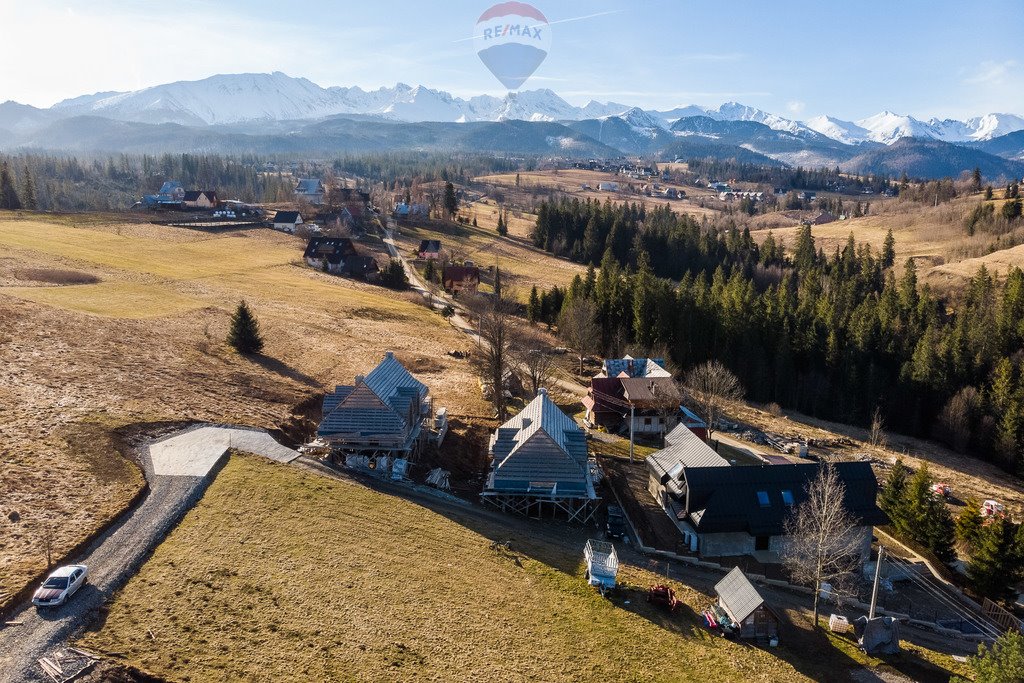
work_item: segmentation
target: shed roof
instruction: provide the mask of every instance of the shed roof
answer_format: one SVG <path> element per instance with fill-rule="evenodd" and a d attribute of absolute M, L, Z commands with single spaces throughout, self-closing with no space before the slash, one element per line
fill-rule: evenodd
<path fill-rule="evenodd" d="M 732 619 L 738 622 L 742 622 L 764 603 L 764 599 L 739 567 L 735 567 L 722 579 L 715 586 L 715 591 L 724 607 Z"/>

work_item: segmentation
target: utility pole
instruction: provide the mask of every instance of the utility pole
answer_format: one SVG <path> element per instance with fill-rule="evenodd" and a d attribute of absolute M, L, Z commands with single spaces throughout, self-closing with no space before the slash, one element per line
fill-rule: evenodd
<path fill-rule="evenodd" d="M 880 580 L 880 576 L 884 553 L 884 547 L 879 544 L 879 549 L 873 586 L 868 619 L 875 619 L 878 592 Z"/>
<path fill-rule="evenodd" d="M 630 444 L 629 457 L 631 465 L 634 461 L 634 423 L 635 407 L 631 402 L 630 407 Z"/>

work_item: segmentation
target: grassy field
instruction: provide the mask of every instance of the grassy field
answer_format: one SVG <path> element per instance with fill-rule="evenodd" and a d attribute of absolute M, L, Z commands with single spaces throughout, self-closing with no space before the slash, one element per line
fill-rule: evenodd
<path fill-rule="evenodd" d="M 234 455 L 196 507 L 116 597 L 105 620 L 82 638 L 83 647 L 120 654 L 128 664 L 179 681 L 441 680 L 572 681 L 598 678 L 617 681 L 769 681 L 842 680 L 858 662 L 834 647 L 801 652 L 806 641 L 795 635 L 794 646 L 768 651 L 710 636 L 698 623 L 697 611 L 711 603 L 710 597 L 676 584 L 685 605 L 672 617 L 645 602 L 641 589 L 661 579 L 639 568 L 625 567 L 619 577 L 634 588 L 608 601 L 584 583 L 581 551 L 587 531 L 443 505 L 422 507 L 395 496 L 244 455 Z M 512 553 L 491 551 L 491 541 L 512 539 Z"/>
<path fill-rule="evenodd" d="M 498 239 L 495 230 L 434 220 L 429 222 L 413 222 L 400 224 L 396 242 L 404 255 L 411 256 L 423 239 L 437 239 L 441 241 L 442 248 L 458 260 L 467 259 L 474 261 L 477 266 L 485 269 L 496 265 L 501 268 L 504 287 L 522 301 L 526 301 L 533 285 L 543 290 L 554 285 L 564 286 L 569 284 L 577 273 L 584 274 L 586 269 L 580 265 L 533 248 L 524 240 Z"/>
<path fill-rule="evenodd" d="M 411 299 L 388 290 L 315 272 L 301 264 L 302 240 L 265 229 L 214 234 L 131 222 L 112 216 L 52 216 L 0 217 L 0 447 L 0 605 L 46 565 L 42 542 L 52 521 L 55 552 L 58 557 L 123 508 L 143 483 L 139 470 L 121 457 L 116 429 L 133 423 L 192 420 L 222 421 L 270 428 L 302 425 L 308 407 L 327 387 L 366 372 L 391 348 L 431 387 L 438 404 L 473 414 L 485 411 L 471 366 L 445 354 L 452 349 L 468 350 L 470 342 L 438 316 Z M 243 297 L 253 306 L 267 341 L 263 356 L 239 358 L 224 342 L 231 312 Z"/>
<path fill-rule="evenodd" d="M 515 186 L 516 173 L 496 174 L 477 177 L 475 181 L 500 186 L 508 199 L 517 205 L 530 206 L 535 190 L 542 198 L 551 190 L 570 194 L 583 200 L 592 199 L 602 203 L 606 201 L 635 203 L 651 208 L 668 203 L 676 213 L 692 215 L 696 217 L 721 215 L 719 211 L 703 206 L 702 200 L 717 199 L 717 194 L 707 189 L 659 182 L 663 187 L 673 187 L 684 190 L 688 196 L 687 200 L 666 200 L 639 194 L 641 188 L 647 181 L 635 180 L 607 172 L 578 169 L 560 169 L 519 173 L 520 187 Z M 598 191 L 598 185 L 602 182 L 619 182 L 620 192 Z M 590 189 L 584 190 L 582 185 L 587 185 Z"/>
<path fill-rule="evenodd" d="M 971 237 L 966 234 L 965 219 L 981 200 L 979 193 L 934 206 L 909 201 L 872 199 L 871 215 L 816 226 L 812 229 L 816 242 L 828 255 L 832 255 L 837 247 L 842 248 L 852 232 L 858 243 L 869 243 L 878 254 L 889 229 L 893 231 L 898 265 L 912 257 L 917 262 L 919 277 L 934 287 L 949 289 L 962 285 L 964 280 L 973 276 L 982 263 L 992 272 L 1005 274 L 1010 266 L 1024 266 L 1024 249 L 1014 246 L 1024 240 L 1024 227 L 1017 227 L 1009 234 L 1000 237 L 980 231 Z M 786 218 L 780 212 L 754 218 L 751 227 L 753 236 L 760 242 L 770 231 L 790 249 L 794 247 L 798 231 L 797 220 Z M 994 203 L 997 214 L 1003 201 L 997 199 Z"/>

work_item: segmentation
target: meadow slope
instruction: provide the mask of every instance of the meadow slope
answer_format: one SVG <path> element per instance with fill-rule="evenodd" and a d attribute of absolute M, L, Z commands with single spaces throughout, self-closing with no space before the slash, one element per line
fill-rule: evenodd
<path fill-rule="evenodd" d="M 114 216 L 51 216 L 26 214 L 0 217 L 0 452 L 0 606 L 45 566 L 44 544 L 49 535 L 57 558 L 122 509 L 143 484 L 140 470 L 121 455 L 125 448 L 119 428 L 139 422 L 217 421 L 271 428 L 297 426 L 326 387 L 370 370 L 387 349 L 392 349 L 431 387 L 439 404 L 476 414 L 484 410 L 469 363 L 445 355 L 451 349 L 468 350 L 469 342 L 442 319 L 410 298 L 381 288 L 315 272 L 301 264 L 302 240 L 263 229 L 214 234 L 129 222 Z M 249 302 L 259 319 L 267 341 L 263 356 L 243 359 L 224 343 L 232 310 L 242 298 Z"/>

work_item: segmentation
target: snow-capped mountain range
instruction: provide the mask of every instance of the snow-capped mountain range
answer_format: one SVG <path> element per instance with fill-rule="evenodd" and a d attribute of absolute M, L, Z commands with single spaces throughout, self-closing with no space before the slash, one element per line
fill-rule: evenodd
<path fill-rule="evenodd" d="M 483 95 L 464 99 L 439 90 L 402 84 L 369 91 L 356 87 L 322 87 L 306 79 L 278 73 L 218 75 L 196 81 L 181 81 L 128 92 L 106 92 L 64 100 L 46 111 L 53 117 L 89 115 L 125 121 L 195 125 L 216 125 L 266 121 L 310 120 L 340 115 L 362 115 L 403 122 L 540 121 L 580 121 L 615 116 L 625 119 L 638 133 L 654 136 L 659 128 L 666 131 L 680 118 L 702 116 L 721 121 L 752 121 L 795 135 L 821 135 L 850 146 L 870 142 L 890 145 L 903 137 L 928 138 L 954 143 L 989 140 L 1024 128 L 1024 117 L 996 112 L 963 121 L 931 119 L 924 121 L 886 111 L 854 122 L 825 115 L 800 122 L 731 101 L 715 109 L 692 105 L 665 111 L 644 110 L 615 102 L 591 102 L 582 107 L 572 105 L 548 89 L 514 92 L 502 97 Z"/>

